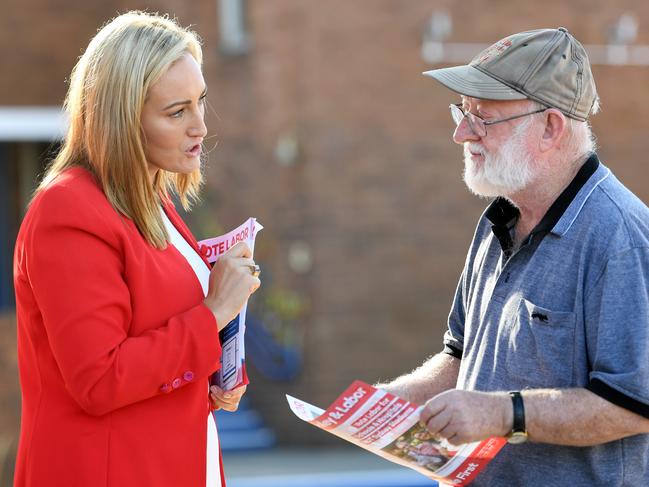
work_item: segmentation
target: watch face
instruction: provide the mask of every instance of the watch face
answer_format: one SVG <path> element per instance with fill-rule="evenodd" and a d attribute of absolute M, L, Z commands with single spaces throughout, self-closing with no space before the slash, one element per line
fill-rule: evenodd
<path fill-rule="evenodd" d="M 527 433 L 525 432 L 513 432 L 507 439 L 508 443 L 513 444 L 521 444 L 526 442 L 527 440 Z"/>

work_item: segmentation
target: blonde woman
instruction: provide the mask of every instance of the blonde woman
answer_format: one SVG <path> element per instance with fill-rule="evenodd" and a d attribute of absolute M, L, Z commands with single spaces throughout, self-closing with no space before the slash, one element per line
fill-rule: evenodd
<path fill-rule="evenodd" d="M 216 428 L 210 411 L 214 407 L 235 410 L 246 386 L 226 396 L 219 391 L 209 396 L 208 377 L 219 367 L 220 349 L 218 332 L 238 313 L 246 299 L 261 285 L 250 269 L 255 265 L 245 244 L 236 246 L 211 270 L 198 252 L 196 241 L 171 204 L 168 194 L 175 191 L 186 208 L 196 199 L 201 181 L 201 144 L 206 134 L 204 119 L 206 88 L 201 69 L 201 47 L 195 35 L 166 18 L 135 11 L 115 18 L 97 33 L 73 71 L 66 103 L 71 122 L 63 148 L 50 166 L 31 203 L 17 238 L 14 267 L 18 329 L 18 354 L 23 397 L 21 433 L 14 484 L 19 487 L 224 486 Z"/>

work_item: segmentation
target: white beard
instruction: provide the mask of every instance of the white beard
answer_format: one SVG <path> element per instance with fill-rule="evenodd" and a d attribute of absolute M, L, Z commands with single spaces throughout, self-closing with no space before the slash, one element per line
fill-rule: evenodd
<path fill-rule="evenodd" d="M 515 128 L 511 137 L 502 145 L 497 153 L 485 153 L 485 149 L 481 144 L 470 142 L 464 143 L 464 171 L 463 178 L 470 191 L 479 196 L 487 197 L 508 196 L 519 192 L 531 183 L 536 175 L 533 170 L 534 162 L 525 145 L 525 141 L 530 121 L 526 120 L 522 122 Z M 484 159 L 481 167 L 477 167 L 471 158 L 471 152 L 483 155 Z"/>

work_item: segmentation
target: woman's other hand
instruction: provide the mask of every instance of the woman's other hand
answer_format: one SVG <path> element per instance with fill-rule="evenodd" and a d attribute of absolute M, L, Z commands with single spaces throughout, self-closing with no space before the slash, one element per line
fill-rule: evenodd
<path fill-rule="evenodd" d="M 219 331 L 238 315 L 248 298 L 253 293 L 260 287 L 260 279 L 252 274 L 255 264 L 251 257 L 252 254 L 249 247 L 243 242 L 239 242 L 220 257 L 211 270 L 208 293 L 204 301 L 205 305 L 212 311 L 216 319 Z"/>
<path fill-rule="evenodd" d="M 243 394 L 246 392 L 247 386 L 243 385 L 231 391 L 225 391 L 217 386 L 213 385 L 210 388 L 210 401 L 213 409 L 217 410 L 219 409 L 223 409 L 227 411 L 233 412 L 237 410 Z"/>

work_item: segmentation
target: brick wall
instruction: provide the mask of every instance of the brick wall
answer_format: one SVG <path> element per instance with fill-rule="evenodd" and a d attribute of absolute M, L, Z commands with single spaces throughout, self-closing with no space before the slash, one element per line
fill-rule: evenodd
<path fill-rule="evenodd" d="M 284 442 L 325 443 L 325 436 L 300 423 L 289 413 L 282 394 L 289 393 L 323 406 L 354 378 L 370 381 L 392 377 L 416 366 L 427 356 L 439 350 L 447 312 L 473 228 L 485 202 L 469 196 L 461 181 L 460 149 L 450 142 L 452 127 L 446 106 L 456 98 L 419 72 L 430 69 L 419 56 L 422 29 L 433 8 L 444 8 L 454 17 L 453 41 L 490 43 L 510 33 L 535 27 L 564 25 L 586 44 L 605 43 L 607 26 L 623 12 L 635 12 L 641 24 L 638 43 L 649 43 L 649 6 L 640 0 L 623 2 L 546 0 L 541 11 L 538 2 L 349 0 L 256 0 L 249 2 L 249 22 L 254 45 L 249 55 L 227 58 L 217 51 L 215 2 L 146 2 L 152 10 L 175 12 L 183 24 L 192 24 L 205 40 L 205 69 L 211 107 L 207 122 L 219 145 L 210 154 L 204 203 L 189 219 L 198 237 L 234 226 L 253 214 L 267 226 L 258 242 L 257 258 L 264 267 L 264 288 L 296 293 L 308 304 L 308 312 L 288 328 L 303 345 L 304 368 L 292 383 L 273 383 L 253 368 L 250 397 Z M 88 2 L 82 7 L 51 7 L 47 1 L 10 2 L 0 21 L 0 104 L 58 104 L 66 90 L 63 81 L 95 28 L 116 11 L 124 11 L 127 2 Z M 646 131 L 649 100 L 643 94 L 649 83 L 649 68 L 598 66 L 594 69 L 604 109 L 593 121 L 603 159 L 632 190 L 649 202 Z M 312 252 L 313 266 L 306 274 L 290 271 L 287 247 L 297 241 L 306 242 Z M 300 152 L 294 165 L 282 166 L 276 161 L 275 147 L 281 138 L 296 139 Z M 128 2 L 129 9 L 145 5 L 141 2 Z"/>
<path fill-rule="evenodd" d="M 544 26 L 566 26 L 585 43 L 606 43 L 605 29 L 621 12 L 636 11 L 641 23 L 649 20 L 649 9 L 639 2 L 625 4 L 624 9 L 601 2 L 583 4 L 548 1 L 540 13 L 537 2 L 443 2 L 347 1 L 308 1 L 252 2 L 251 21 L 256 49 L 244 59 L 221 61 L 211 75 L 211 100 L 221 119 L 216 123 L 222 145 L 214 152 L 209 170 L 211 192 L 218 193 L 217 217 L 229 227 L 253 213 L 268 225 L 260 240 L 259 259 L 272 270 L 273 285 L 300 291 L 310 299 L 311 313 L 301 323 L 306 355 L 303 373 L 293 384 L 274 384 L 253 372 L 252 398 L 285 441 L 324 442 L 325 436 L 297 423 L 287 412 L 283 399 L 285 391 L 324 406 L 355 377 L 370 381 L 391 377 L 417 366 L 425 357 L 439 350 L 449 304 L 475 223 L 485 203 L 468 195 L 461 181 L 460 151 L 450 140 L 452 127 L 446 108 L 455 97 L 419 73 L 429 68 L 419 58 L 420 34 L 432 8 L 447 8 L 456 24 L 452 41 L 489 43 L 515 31 Z M 649 192 L 644 182 L 649 174 L 643 161 L 648 142 L 640 135 L 647 125 L 641 114 L 649 106 L 641 94 L 649 79 L 649 68 L 596 66 L 595 73 L 603 102 L 603 113 L 592 120 L 605 162 L 647 202 Z M 314 269 L 304 276 L 290 273 L 285 249 L 294 239 L 307 241 L 314 252 Z M 281 167 L 273 160 L 274 143 L 285 133 L 296 134 L 302 154 L 294 167 Z M 638 42 L 649 43 L 647 30 L 640 30 Z M 263 246 L 272 239 L 272 250 Z M 624 93 L 618 90 L 624 79 Z"/>

